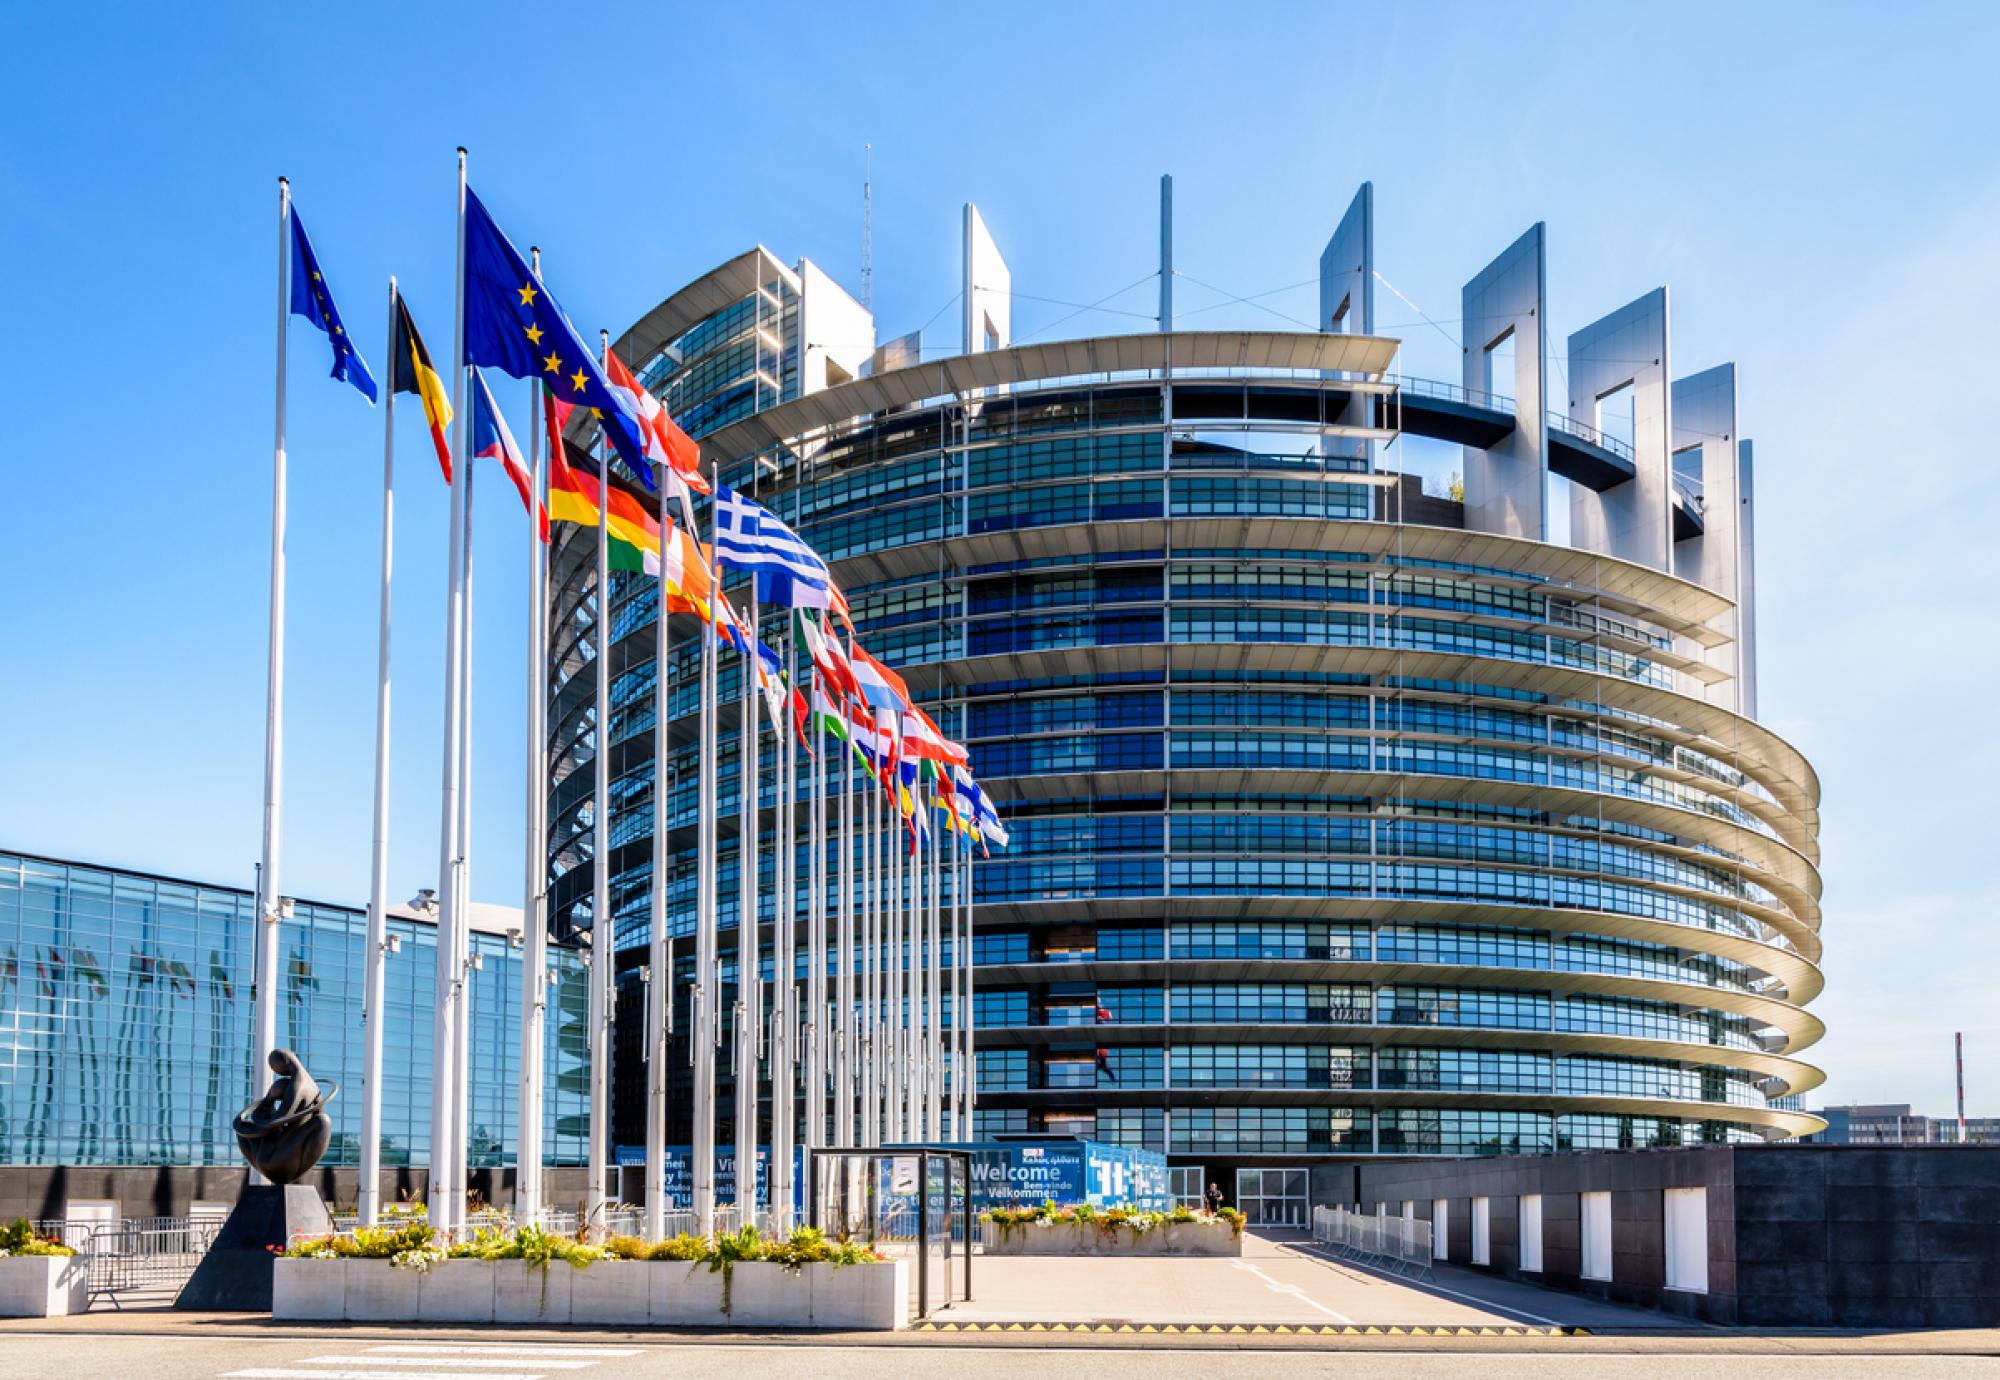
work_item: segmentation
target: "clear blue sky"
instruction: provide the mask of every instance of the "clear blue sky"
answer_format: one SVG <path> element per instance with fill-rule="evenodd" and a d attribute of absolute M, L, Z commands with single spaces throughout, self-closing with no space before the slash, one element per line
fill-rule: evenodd
<path fill-rule="evenodd" d="M 756 241 L 857 283 L 863 143 L 875 145 L 875 299 L 884 336 L 921 326 L 956 292 L 959 204 L 977 199 L 1015 271 L 1017 338 L 1089 303 L 1154 267 L 1157 175 L 1176 174 L 1180 314 L 1188 326 L 1269 325 L 1312 315 L 1310 286 L 1195 315 L 1215 302 L 1303 283 L 1357 183 L 1376 183 L 1378 266 L 1439 328 L 1384 293 L 1377 311 L 1416 375 L 1456 378 L 1458 287 L 1532 221 L 1547 220 L 1554 339 L 1663 282 L 1672 286 L 1677 370 L 1736 360 L 1758 461 L 1763 715 L 1813 757 L 1825 780 L 1828 979 L 1827 1099 L 1891 1099 L 1948 1109 L 1951 1031 L 1968 1031 L 1974 1112 L 2000 1113 L 2000 893 L 1992 866 L 1995 647 L 1992 323 L 2000 318 L 2000 187 L 1990 92 L 2000 24 L 1992 7 L 1716 6 L 1165 5 L 857 6 L 157 6 L 131 3 L 17 9 L 0 60 L 0 204 L 13 515 L 0 555 L 7 647 L 0 689 L 0 844 L 242 884 L 258 854 L 277 174 L 289 174 L 342 308 L 379 373 L 385 276 L 398 273 L 437 352 L 449 353 L 453 146 L 470 146 L 474 183 L 519 243 L 545 247 L 549 282 L 581 328 L 618 330 L 675 286 Z M 367 884 L 380 416 L 324 374 L 324 343 L 294 327 L 288 821 L 283 887 L 292 894 L 359 902 Z M 410 407 L 402 436 L 393 882 L 399 897 L 434 879 L 444 493 Z M 479 544 L 476 895 L 507 902 L 520 895 L 525 568 L 519 510 L 483 504 Z M 1100 314 L 1067 322 L 1062 335 L 1137 328 L 1135 317 Z M 1150 285 L 1110 305 L 1149 313 Z"/>

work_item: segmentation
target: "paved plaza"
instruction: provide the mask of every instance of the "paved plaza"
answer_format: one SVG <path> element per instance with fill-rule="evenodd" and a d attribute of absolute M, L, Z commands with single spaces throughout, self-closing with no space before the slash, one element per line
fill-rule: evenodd
<path fill-rule="evenodd" d="M 1336 1261 L 1304 1237 L 1250 1233 L 1241 1259 L 1165 1258 L 974 1257 L 973 1300 L 937 1314 L 938 1325 L 977 1323 L 1152 1325 L 1223 1327 L 1328 1326 L 1427 1328 L 1452 1327 L 1562 1329 L 1684 1328 L 1681 1319 L 1442 1266 L 1427 1283 L 1401 1279 Z"/>
<path fill-rule="evenodd" d="M 1276 1365 L 1300 1376 L 1477 1376 L 1484 1380 L 1538 1377 L 1805 1377 L 2000 1376 L 2000 1332 L 1753 1332 L 1722 1329 L 1446 1267 L 1424 1283 L 1396 1279 L 1326 1258 L 1308 1241 L 1251 1234 L 1242 1259 L 974 1258 L 974 1300 L 940 1312 L 924 1326 L 895 1335 L 591 1330 L 564 1328 L 277 1324 L 257 1315 L 176 1313 L 153 1305 L 55 1319 L 0 1320 L 0 1376 L 50 1376 L 70 1380 L 621 1380 L 680 1374 L 714 1364 L 825 1377 L 1047 1375 L 1052 1365 L 1087 1368 L 1095 1380 L 1158 1375 L 1269 1376 Z M 727 1347 L 727 1359 L 697 1353 Z"/>
<path fill-rule="evenodd" d="M 75 1327 L 26 1330 L 0 1323 L 0 1375 L 78 1380 L 639 1380 L 686 1375 L 694 1368 L 865 1380 L 901 1375 L 1039 1377 L 1067 1367 L 1087 1372 L 1096 1380 L 1165 1375 L 1216 1378 L 1288 1376 L 1337 1377 L 1478 1377 L 1482 1380 L 1724 1377 L 1728 1380 L 2000 1376 L 1993 1333 L 1932 1333 L 1885 1336 L 1746 1337 L 1682 1332 L 1661 1336 L 1418 1340 L 1410 1338 L 1232 1338 L 1202 1344 L 1127 1337 L 1090 1342 L 1033 1337 L 928 1339 L 684 1336 L 371 1328 L 338 1330 L 233 1326 L 216 1333 L 210 1321 L 128 1320 L 140 1327 L 81 1337 Z M 703 1355 L 720 1345 L 728 1356 Z"/>

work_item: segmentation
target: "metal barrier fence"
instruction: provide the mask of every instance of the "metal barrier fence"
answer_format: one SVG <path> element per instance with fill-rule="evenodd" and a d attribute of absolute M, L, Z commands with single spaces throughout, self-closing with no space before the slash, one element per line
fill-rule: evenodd
<path fill-rule="evenodd" d="M 219 1216 L 159 1217 L 89 1221 L 45 1220 L 32 1224 L 38 1233 L 72 1247 L 85 1262 L 91 1307 L 170 1303 L 209 1250 L 225 1219 Z"/>
<path fill-rule="evenodd" d="M 1400 1216 L 1366 1216 L 1345 1208 L 1315 1207 L 1312 1214 L 1312 1234 L 1314 1241 L 1347 1259 L 1415 1278 L 1432 1277 L 1432 1224 L 1427 1221 L 1407 1220 Z"/>
<path fill-rule="evenodd" d="M 88 1272 L 91 1308 L 171 1303 L 213 1244 L 226 1219 L 221 1215 L 93 1220 L 43 1219 L 30 1222 L 37 1234 L 74 1248 Z M 620 1206 L 603 1215 L 606 1233 L 647 1237 L 644 1208 Z M 535 1220 L 548 1231 L 574 1236 L 582 1222 L 577 1212 L 546 1208 Z M 480 1227 L 511 1229 L 515 1223 L 508 1213 L 490 1209 L 471 1214 L 459 1235 L 468 1238 Z M 664 1237 L 695 1232 L 695 1213 L 683 1210 L 665 1213 Z M 718 1234 L 737 1230 L 741 1217 L 735 1206 L 717 1206 L 714 1223 Z M 332 1215 L 334 1234 L 351 1236 L 360 1223 L 352 1212 Z M 422 1214 L 386 1215 L 381 1225 L 388 1227 L 424 1221 Z M 759 1212 L 753 1220 L 762 1232 L 772 1231 L 771 1214 Z"/>

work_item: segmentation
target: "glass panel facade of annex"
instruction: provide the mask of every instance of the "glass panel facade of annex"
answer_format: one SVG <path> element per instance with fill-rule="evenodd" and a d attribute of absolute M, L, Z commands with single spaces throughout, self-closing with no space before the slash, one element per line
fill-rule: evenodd
<path fill-rule="evenodd" d="M 869 649 L 901 669 L 1003 807 L 1013 846 L 975 869 L 979 1133 L 1060 1130 L 1187 1155 L 1461 1154 L 1728 1141 L 1786 1134 L 1768 1099 L 1818 1074 L 1791 1057 L 1818 1034 L 1797 1004 L 1817 990 L 1816 819 L 1808 768 L 1762 727 L 1707 704 L 1682 581 L 1619 563 L 1613 579 L 1553 575 L 1561 547 L 1382 520 L 1366 457 L 1326 427 L 1349 403 L 1337 377 L 1252 377 L 1033 380 L 866 417 L 800 444 L 724 465 L 836 564 Z M 644 944 L 653 819 L 653 593 L 636 579 L 613 587 L 614 634 L 631 638 L 613 684 L 615 893 L 621 946 Z M 677 635 L 672 655 L 669 828 L 692 834 L 695 640 Z M 551 857 L 574 860 L 590 801 L 555 781 Z M 692 933 L 692 844 L 670 850 L 673 933 Z M 732 944 L 737 856 L 725 836 L 720 890 L 724 948 Z M 591 597 L 582 545 L 554 599 L 572 614 Z M 725 742 L 721 809 L 734 812 L 739 768 Z M 588 691 L 567 697 L 582 735 Z"/>
<path fill-rule="evenodd" d="M 249 891 L 0 853 L 0 1165 L 241 1165 L 229 1122 L 269 1081 L 252 1082 L 254 897 Z M 366 912 L 300 901 L 284 926 L 278 1040 L 297 1051 L 318 1081 L 341 1086 L 328 1108 L 336 1130 L 324 1164 L 357 1164 L 361 1106 L 363 957 L 366 943 Z M 403 942 L 388 959 L 382 1151 L 384 1165 L 427 1165 L 434 926 L 392 916 L 388 928 Z M 484 963 L 473 975 L 469 1150 L 474 1165 L 511 1164 L 518 1071 L 519 952 L 501 935 L 474 931 L 471 944 Z M 558 973 L 546 1054 L 548 1162 L 582 1164 L 587 1120 L 581 967 L 568 952 L 553 951 L 550 964 Z"/>

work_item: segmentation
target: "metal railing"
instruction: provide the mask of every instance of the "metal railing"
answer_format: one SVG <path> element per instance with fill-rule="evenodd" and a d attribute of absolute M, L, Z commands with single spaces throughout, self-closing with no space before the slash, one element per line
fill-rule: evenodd
<path fill-rule="evenodd" d="M 1401 375 L 1385 375 L 1384 382 L 1395 383 L 1406 396 L 1435 399 L 1465 404 L 1512 415 L 1517 409 L 1513 398 L 1483 390 L 1472 389 L 1440 380 L 1424 379 Z"/>
<path fill-rule="evenodd" d="M 1546 413 L 1550 429 L 1570 435 L 1629 461 L 1635 459 L 1635 452 L 1631 444 L 1607 434 L 1598 428 L 1575 420 L 1562 413 L 1551 410 Z"/>
<path fill-rule="evenodd" d="M 87 1271 L 90 1307 L 105 1305 L 115 1309 L 132 1304 L 170 1304 L 210 1248 L 226 1219 L 206 1214 L 198 1217 L 154 1217 L 89 1221 L 45 1220 L 32 1223 L 37 1233 L 73 1248 Z"/>
<path fill-rule="evenodd" d="M 1313 1210 L 1311 1228 L 1314 1241 L 1346 1259 L 1414 1278 L 1430 1279 L 1433 1268 L 1432 1223 L 1395 1216 L 1366 1216 L 1345 1208 L 1317 1207 Z"/>

